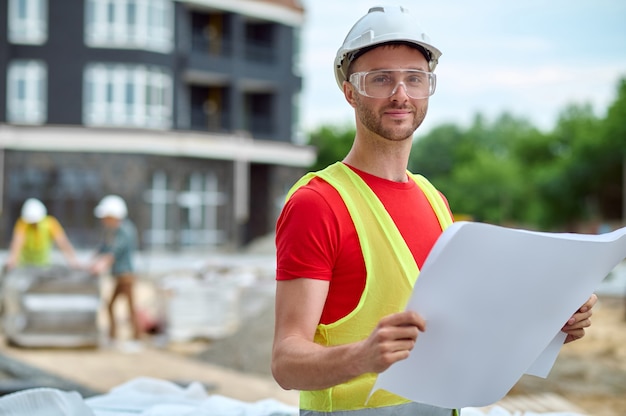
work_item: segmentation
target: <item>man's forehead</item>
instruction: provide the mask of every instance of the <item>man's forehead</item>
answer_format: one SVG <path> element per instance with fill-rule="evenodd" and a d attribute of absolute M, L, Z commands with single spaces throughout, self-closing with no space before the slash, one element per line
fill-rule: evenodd
<path fill-rule="evenodd" d="M 361 70 L 366 69 L 370 70 L 387 68 L 390 66 L 385 63 L 387 62 L 381 62 L 373 56 L 388 51 L 392 53 L 404 49 L 415 52 L 400 65 L 401 68 L 416 69 L 428 71 L 429 70 L 427 58 L 422 50 L 418 47 L 416 45 L 404 43 L 390 43 L 388 44 L 383 44 L 372 47 L 355 57 L 354 61 L 352 62 L 353 70 Z M 372 68 L 363 68 L 367 66 Z"/>

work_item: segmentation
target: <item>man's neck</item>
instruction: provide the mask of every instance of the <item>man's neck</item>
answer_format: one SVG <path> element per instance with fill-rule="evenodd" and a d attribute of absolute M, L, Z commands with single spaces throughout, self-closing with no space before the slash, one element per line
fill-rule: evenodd
<path fill-rule="evenodd" d="M 357 169 L 375 176 L 392 181 L 399 182 L 405 182 L 408 180 L 406 172 L 407 166 L 407 158 L 393 157 L 389 157 L 389 155 L 376 155 L 376 157 L 367 157 L 370 155 L 360 155 L 352 151 L 344 158 L 343 162 Z"/>
<path fill-rule="evenodd" d="M 411 142 L 376 142 L 361 140 L 357 137 L 350 151 L 343 160 L 343 162 L 357 169 L 381 178 L 397 182 L 405 182 L 408 180 L 406 172 L 408 164 L 408 160 L 411 147 Z"/>

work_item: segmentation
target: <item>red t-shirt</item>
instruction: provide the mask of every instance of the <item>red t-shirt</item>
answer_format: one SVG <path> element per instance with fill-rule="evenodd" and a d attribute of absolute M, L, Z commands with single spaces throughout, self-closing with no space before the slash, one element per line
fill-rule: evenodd
<path fill-rule="evenodd" d="M 277 222 L 276 235 L 277 257 L 277 280 L 289 280 L 303 277 L 330 281 L 329 291 L 320 322 L 327 324 L 346 316 L 358 303 L 365 285 L 366 273 L 364 261 L 355 227 L 345 205 L 338 192 L 324 180 L 316 177 L 295 192 L 285 205 Z M 401 183 L 382 179 L 351 167 L 367 184 L 380 199 L 396 225 L 411 251 L 420 269 L 429 252 L 442 231 L 437 218 L 425 195 L 413 180 Z"/>

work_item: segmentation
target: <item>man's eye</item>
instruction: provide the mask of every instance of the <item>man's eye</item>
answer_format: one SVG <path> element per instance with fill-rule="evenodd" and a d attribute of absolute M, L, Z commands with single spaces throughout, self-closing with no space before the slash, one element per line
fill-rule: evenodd
<path fill-rule="evenodd" d="M 390 77 L 382 75 L 380 75 L 372 78 L 371 81 L 376 84 L 387 84 L 391 82 Z"/>
<path fill-rule="evenodd" d="M 407 83 L 415 85 L 424 82 L 424 80 L 422 76 L 415 75 L 415 76 L 408 77 L 406 81 Z"/>

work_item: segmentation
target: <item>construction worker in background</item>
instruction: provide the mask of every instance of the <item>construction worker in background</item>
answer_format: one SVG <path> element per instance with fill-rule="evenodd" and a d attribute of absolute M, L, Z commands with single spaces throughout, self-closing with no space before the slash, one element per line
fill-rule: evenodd
<path fill-rule="evenodd" d="M 20 217 L 15 224 L 6 265 L 7 269 L 13 269 L 19 266 L 31 266 L 42 267 L 50 264 L 50 256 L 54 243 L 59 247 L 68 263 L 72 267 L 80 267 L 74 249 L 61 225 L 55 217 L 48 215 L 46 207 L 39 199 L 29 198 L 23 204 Z"/>
<path fill-rule="evenodd" d="M 127 298 L 129 318 L 132 326 L 134 340 L 139 340 L 140 334 L 134 296 L 134 289 L 136 278 L 134 271 L 133 258 L 137 243 L 137 234 L 135 226 L 127 217 L 128 212 L 126 203 L 122 198 L 116 195 L 109 195 L 104 197 L 96 207 L 94 211 L 95 216 L 101 220 L 103 227 L 103 236 L 95 258 L 91 264 L 90 271 L 96 275 L 100 275 L 109 272 L 114 280 L 113 292 L 108 302 L 109 330 L 110 341 L 115 341 L 118 334 L 114 310 L 114 305 L 120 294 Z"/>

